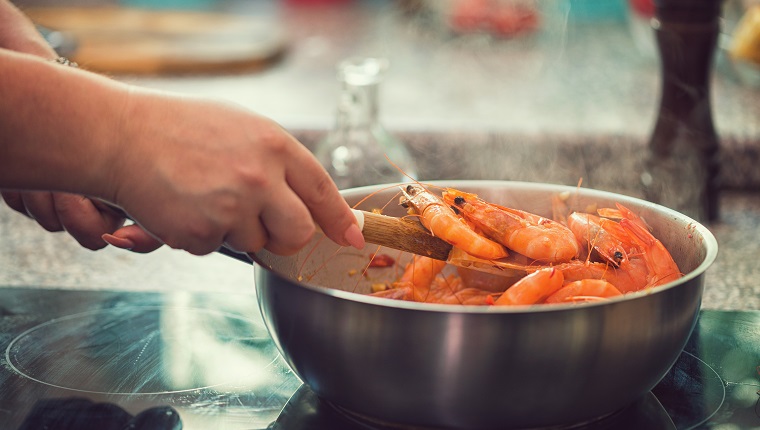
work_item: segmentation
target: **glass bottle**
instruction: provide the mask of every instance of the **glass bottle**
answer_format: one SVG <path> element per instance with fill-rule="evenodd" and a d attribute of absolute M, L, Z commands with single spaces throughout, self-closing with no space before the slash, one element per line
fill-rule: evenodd
<path fill-rule="evenodd" d="M 657 121 L 650 139 L 643 173 L 641 179 L 645 196 L 648 200 L 665 205 L 700 221 L 716 221 L 719 215 L 719 140 L 713 123 L 710 99 L 710 79 L 713 57 L 719 33 L 721 0 L 655 0 L 656 18 L 653 22 L 661 63 L 662 82 L 660 106 Z"/>
<path fill-rule="evenodd" d="M 341 86 L 335 126 L 316 147 L 315 154 L 340 189 L 377 184 L 406 182 L 417 175 L 415 162 L 405 145 L 388 132 L 379 121 L 378 89 L 388 65 L 386 59 L 357 57 L 342 61 L 338 67 L 338 76 Z"/>

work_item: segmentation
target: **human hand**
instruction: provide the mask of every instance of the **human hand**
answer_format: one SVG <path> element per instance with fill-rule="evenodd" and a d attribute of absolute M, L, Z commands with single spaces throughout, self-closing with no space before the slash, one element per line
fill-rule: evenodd
<path fill-rule="evenodd" d="M 239 251 L 256 251 L 264 247 L 277 254 L 292 254 L 305 245 L 315 231 L 315 221 L 330 239 L 340 244 L 361 247 L 365 244 L 357 223 L 333 182 L 309 151 L 275 123 L 238 107 L 141 90 L 83 72 L 67 72 L 5 53 L 7 80 L 23 78 L 7 99 L 7 106 L 17 106 L 12 100 L 37 96 L 44 112 L 7 108 L 3 115 L 9 144 L 3 149 L 21 162 L 4 165 L 0 175 L 8 188 L 55 189 L 98 197 L 121 206 L 139 225 L 123 227 L 109 234 L 107 217 L 93 212 L 98 202 L 78 197 L 78 208 L 85 207 L 86 219 L 101 218 L 87 234 L 136 251 L 154 249 L 162 242 L 198 255 L 211 252 L 224 243 Z M 0 0 L 0 46 L 51 59 L 55 56 L 33 26 L 8 0 Z M 58 217 L 57 202 L 75 197 L 57 198 L 55 193 L 27 195 L 6 191 L 3 198 L 18 210 L 45 222 L 46 228 L 76 230 Z M 49 169 L 43 176 L 22 167 L 37 158 Z M 55 141 L 54 150 L 44 145 Z M 59 101 L 76 100 L 74 104 Z"/>
<path fill-rule="evenodd" d="M 7 205 L 14 210 L 34 220 L 47 231 L 54 232 L 66 231 L 82 246 L 91 250 L 102 249 L 108 244 L 142 253 L 154 251 L 163 244 L 135 225 L 123 226 L 125 219 L 122 213 L 113 210 L 98 201 L 79 195 L 59 192 L 35 191 L 2 191 L 0 194 Z M 129 238 L 129 242 L 120 241 L 109 234 L 118 231 L 125 237 Z"/>
<path fill-rule="evenodd" d="M 124 219 L 121 215 L 103 208 L 96 207 L 93 201 L 87 198 L 73 194 L 38 191 L 19 192 L 15 191 L 1 191 L 2 197 L 9 207 L 33 219 L 45 229 L 51 232 L 66 231 L 84 247 L 93 250 L 101 249 L 108 244 L 100 237 L 106 232 L 111 233 L 123 225 Z"/>
<path fill-rule="evenodd" d="M 45 229 L 52 232 L 66 231 L 84 247 L 93 250 L 101 249 L 107 245 L 108 237 L 101 237 L 111 233 L 124 224 L 124 219 L 121 215 L 86 197 L 67 193 L 16 191 L 1 191 L 3 199 L 9 207 L 35 220 Z M 11 50 L 32 55 L 51 60 L 57 58 L 57 54 L 37 30 L 33 23 L 13 5 L 4 0 L 0 0 L 0 47 Z M 149 252 L 159 247 L 160 243 L 146 233 L 129 226 L 126 231 L 133 240 L 126 245 L 137 252 Z"/>
<path fill-rule="evenodd" d="M 142 240 L 147 233 L 174 248 L 183 249 L 195 254 L 207 254 L 225 244 L 240 252 L 253 252 L 265 248 L 276 254 L 289 255 L 303 247 L 313 235 L 316 222 L 327 236 L 340 245 L 364 247 L 364 240 L 349 207 L 326 172 L 310 152 L 293 137 L 272 121 L 230 104 L 170 95 L 133 88 L 126 106 L 114 154 L 108 155 L 116 161 L 102 176 L 106 180 L 99 195 L 123 208 L 144 231 L 131 226 L 113 233 L 107 240 L 118 246 L 129 247 L 129 241 Z"/>

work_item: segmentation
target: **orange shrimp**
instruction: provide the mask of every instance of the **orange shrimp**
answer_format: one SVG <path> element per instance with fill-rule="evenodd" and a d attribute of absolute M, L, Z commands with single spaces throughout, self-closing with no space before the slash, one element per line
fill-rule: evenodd
<path fill-rule="evenodd" d="M 624 266 L 628 260 L 628 253 L 621 240 L 614 233 L 607 231 L 606 227 L 611 227 L 615 223 L 592 214 L 574 212 L 567 217 L 567 224 L 570 229 L 578 240 L 592 250 L 601 258 L 617 267 Z"/>
<path fill-rule="evenodd" d="M 465 288 L 444 297 L 434 303 L 461 305 L 475 305 L 484 306 L 493 303 L 493 293 L 475 288 Z"/>
<path fill-rule="evenodd" d="M 616 286 L 617 289 L 623 293 L 638 291 L 647 286 L 647 268 L 643 261 L 638 259 L 630 259 L 624 267 L 617 268 L 606 263 L 590 262 L 577 260 L 552 266 L 556 269 L 562 272 L 566 282 L 581 281 L 581 280 L 592 279 L 604 280 Z M 529 269 L 529 271 L 539 270 L 539 267 Z"/>
<path fill-rule="evenodd" d="M 446 277 L 439 275 L 442 269 L 446 266 L 445 262 L 422 256 L 416 256 L 407 266 L 405 272 L 400 279 L 392 284 L 392 288 L 372 294 L 373 296 L 399 300 L 412 301 L 430 303 L 468 305 L 486 305 L 492 300 L 492 292 L 476 288 L 468 288 L 460 277 L 452 274 Z"/>
<path fill-rule="evenodd" d="M 475 288 L 465 288 L 455 292 L 451 292 L 443 290 L 437 290 L 440 294 L 431 294 L 422 302 L 426 303 L 461 305 L 478 305 L 483 306 L 493 303 L 493 293 Z M 373 296 L 406 301 L 416 301 L 412 290 L 409 286 L 405 287 L 394 288 L 376 293 L 372 293 Z"/>
<path fill-rule="evenodd" d="M 534 272 L 524 277 L 509 288 L 495 301 L 494 305 L 528 305 L 542 303 L 546 298 L 550 296 L 562 287 L 564 279 L 563 273 L 553 268 L 545 268 Z"/>
<path fill-rule="evenodd" d="M 643 219 L 622 205 L 616 204 L 618 209 L 604 208 L 597 211 L 601 216 L 582 213 L 572 213 L 566 217 L 568 226 L 525 212 L 485 202 L 473 194 L 446 188 L 442 200 L 418 185 L 410 185 L 407 189 L 407 205 L 417 211 L 423 224 L 435 235 L 458 239 L 455 244 L 464 250 L 506 250 L 505 246 L 516 251 L 511 257 L 520 256 L 522 263 L 513 262 L 520 271 L 529 273 L 515 282 L 515 277 L 489 276 L 458 267 L 456 274 L 442 275 L 446 262 L 415 256 L 400 279 L 392 284 L 394 289 L 373 294 L 381 297 L 430 303 L 477 305 L 530 305 L 542 303 L 566 303 L 602 300 L 666 283 L 683 276 L 663 243 L 653 236 Z M 601 257 L 602 262 L 575 259 L 583 243 Z M 546 261 L 552 265 L 531 265 L 527 258 Z M 467 248 L 466 237 L 478 242 L 473 247 Z M 542 249 L 542 238 L 547 238 L 549 251 Z M 567 253 L 560 256 L 558 249 Z"/>
<path fill-rule="evenodd" d="M 452 189 L 446 189 L 443 194 L 443 201 L 460 209 L 460 214 L 488 237 L 516 252 L 535 260 L 547 263 L 566 262 L 577 256 L 579 251 L 579 245 L 571 230 L 560 223 L 534 214 L 489 203 L 472 194 Z"/>
<path fill-rule="evenodd" d="M 467 287 L 461 278 L 453 274 L 446 277 L 438 276 L 433 282 L 430 289 L 430 293 L 425 302 L 430 303 L 449 304 L 472 305 L 486 305 L 493 293 L 477 288 Z"/>
<path fill-rule="evenodd" d="M 561 288 L 547 298 L 545 302 L 550 303 L 580 302 L 597 300 L 600 298 L 608 298 L 622 295 L 622 293 L 612 284 L 604 280 L 594 279 L 586 279 L 571 282 Z"/>
<path fill-rule="evenodd" d="M 680 270 L 670 254 L 661 242 L 657 239 L 646 229 L 636 222 L 628 218 L 624 218 L 620 220 L 620 226 L 628 233 L 632 240 L 638 245 L 642 252 L 640 257 L 645 263 L 648 270 L 647 277 L 647 287 L 652 287 L 660 285 L 676 280 L 682 276 Z"/>
<path fill-rule="evenodd" d="M 397 282 L 393 283 L 393 288 L 410 288 L 412 295 L 412 300 L 420 302 L 424 302 L 429 294 L 431 285 L 436 277 L 443 269 L 446 265 L 446 262 L 422 256 L 415 255 L 407 265 L 404 273 Z"/>
<path fill-rule="evenodd" d="M 647 230 L 651 231 L 651 229 L 645 221 L 645 220 L 636 214 L 632 210 L 619 203 L 615 203 L 617 209 L 607 208 L 601 208 L 596 211 L 601 217 L 619 220 L 626 218 L 642 227 Z"/>
<path fill-rule="evenodd" d="M 556 266 L 537 270 L 516 283 L 504 292 L 494 304 L 499 305 L 554 303 L 590 301 L 622 295 L 622 292 L 611 283 L 603 279 L 585 279 L 572 280 L 572 276 L 579 273 L 570 271 L 571 279 L 566 276 L 562 268 L 569 269 L 568 264 Z M 597 273 L 589 272 L 584 275 L 600 275 Z M 605 265 L 597 263 L 594 267 L 600 267 Z"/>
<path fill-rule="evenodd" d="M 620 203 L 616 203 L 617 209 L 607 208 L 598 210 L 601 215 L 613 218 L 619 218 L 618 227 L 639 253 L 634 258 L 640 259 L 645 263 L 648 272 L 646 277 L 647 281 L 646 288 L 664 284 L 680 278 L 682 274 L 669 252 L 659 240 L 655 238 L 645 220 Z M 616 233 L 619 237 L 622 233 Z"/>
<path fill-rule="evenodd" d="M 476 257 L 491 260 L 503 258 L 508 255 L 507 250 L 500 244 L 484 237 L 476 232 L 461 218 L 439 198 L 418 184 L 409 184 L 404 191 L 405 199 L 404 204 L 418 214 L 421 222 L 432 234 L 472 255 Z"/>

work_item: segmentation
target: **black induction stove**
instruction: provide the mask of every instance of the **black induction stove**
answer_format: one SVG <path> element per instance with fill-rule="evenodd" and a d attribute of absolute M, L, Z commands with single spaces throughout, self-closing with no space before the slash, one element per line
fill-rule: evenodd
<path fill-rule="evenodd" d="M 267 334 L 253 294 L 171 293 L 145 293 L 102 291 L 75 291 L 29 288 L 0 288 L 0 429 L 201 429 L 399 429 L 394 425 L 366 421 L 320 399 L 292 373 Z M 760 428 L 760 312 L 703 311 L 683 354 L 659 385 L 633 404 L 605 418 L 571 428 L 593 429 L 640 430 L 732 429 Z"/>

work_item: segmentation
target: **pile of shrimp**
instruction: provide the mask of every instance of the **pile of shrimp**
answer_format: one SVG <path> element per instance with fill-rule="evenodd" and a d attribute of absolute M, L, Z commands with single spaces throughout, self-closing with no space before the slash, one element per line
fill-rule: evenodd
<path fill-rule="evenodd" d="M 473 194 L 449 188 L 437 195 L 419 184 L 409 184 L 403 192 L 402 204 L 431 233 L 476 259 L 498 261 L 513 253 L 520 254 L 532 263 L 525 265 L 523 276 L 499 276 L 458 267 L 454 273 L 445 274 L 446 262 L 415 255 L 398 279 L 391 280 L 375 290 L 373 296 L 428 303 L 505 306 L 598 301 L 664 284 L 680 278 L 682 274 L 667 249 L 651 232 L 645 221 L 623 205 L 617 203 L 615 208 L 602 208 L 593 213 L 572 212 L 555 215 L 556 221 L 521 210 L 490 203 Z"/>

